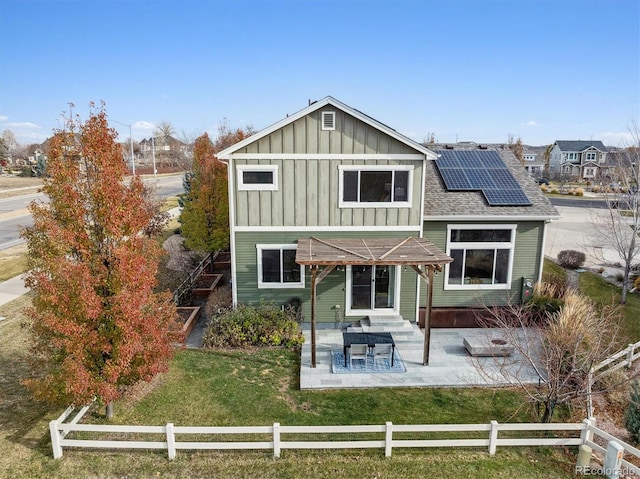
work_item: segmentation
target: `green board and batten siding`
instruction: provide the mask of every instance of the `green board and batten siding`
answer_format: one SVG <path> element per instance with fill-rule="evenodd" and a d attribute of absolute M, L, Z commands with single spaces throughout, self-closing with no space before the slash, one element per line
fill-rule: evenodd
<path fill-rule="evenodd" d="M 327 107 L 311 113 L 236 151 L 244 157 L 234 159 L 232 175 L 237 186 L 235 165 L 278 165 L 278 191 L 234 191 L 235 226 L 278 227 L 319 226 L 419 226 L 421 221 L 422 177 L 423 160 L 381 159 L 378 155 L 414 155 L 420 153 L 405 144 L 337 108 Z M 374 165 L 378 166 L 401 165 L 412 165 L 411 208 L 339 208 L 339 165 Z M 365 159 L 343 159 L 303 158 L 297 159 L 259 158 L 262 154 L 339 155 L 366 154 L 372 157 Z M 335 111 L 335 130 L 322 130 L 320 120 L 323 111 Z M 243 156 L 256 154 L 254 158 Z"/>
<path fill-rule="evenodd" d="M 544 222 L 539 221 L 527 222 L 510 221 L 505 223 L 517 225 L 515 247 L 513 262 L 511 290 L 444 290 L 444 271 L 434 278 L 433 307 L 478 307 L 484 303 L 488 305 L 503 303 L 508 298 L 513 297 L 516 301 L 520 301 L 520 296 L 523 277 L 537 279 L 542 259 L 541 255 L 544 230 Z M 447 225 L 462 224 L 473 224 L 473 222 L 424 222 L 424 236 L 445 252 L 446 244 Z M 420 306 L 425 306 L 426 302 L 423 294 L 421 294 Z M 493 220 L 490 224 L 500 224 Z M 482 226 L 486 224 L 477 223 Z"/>
<path fill-rule="evenodd" d="M 256 303 L 262 300 L 284 304 L 294 297 L 301 298 L 306 321 L 310 319 L 310 272 L 305 268 L 305 288 L 281 289 L 258 289 L 257 253 L 256 244 L 294 244 L 298 238 L 312 236 L 327 238 L 394 237 L 419 236 L 423 183 L 423 153 L 338 108 L 328 105 L 290 123 L 234 152 L 231 171 L 235 186 L 238 182 L 236 165 L 277 165 L 278 187 L 276 191 L 240 191 L 234 188 L 233 203 L 236 229 L 234 233 L 237 301 L 241 303 Z M 339 169 L 342 165 L 393 166 L 412 166 L 410 207 L 374 208 L 370 207 L 340 208 Z M 345 271 L 333 271 L 317 285 L 317 309 L 319 322 L 335 322 L 337 304 L 342 314 L 345 310 Z M 400 312 L 405 319 L 415 320 L 417 274 L 410 268 L 403 268 L 401 275 Z M 323 111 L 335 111 L 335 130 L 322 130 L 321 120 Z M 361 318 L 349 315 L 345 320 L 352 321 Z M 395 157 L 391 155 L 413 155 L 413 157 Z M 325 158 L 321 155 L 345 155 Z M 348 155 L 367 155 L 354 158 Z M 304 227 L 304 231 L 291 231 Z M 335 226 L 342 229 L 332 231 Z"/>
<path fill-rule="evenodd" d="M 254 153 L 263 154 L 291 153 L 304 154 L 416 154 L 416 150 L 405 144 L 387 135 L 383 132 L 336 108 L 328 106 L 311 113 L 291 123 L 235 152 L 249 154 Z M 322 130 L 320 118 L 323 111 L 335 111 L 335 130 Z"/>
<path fill-rule="evenodd" d="M 334 160 L 312 159 L 300 160 L 289 159 L 285 160 L 235 160 L 234 165 L 244 165 L 249 164 L 278 166 L 278 191 L 235 191 L 235 208 L 236 226 L 279 226 L 283 227 L 316 226 L 324 227 L 335 226 L 419 226 L 420 222 L 420 213 L 422 170 L 422 161 L 402 160 Z M 382 166 L 393 165 L 413 165 L 410 208 L 391 207 L 387 208 L 339 208 L 339 165 L 366 165 Z"/>
<path fill-rule="evenodd" d="M 300 233 L 284 232 L 236 232 L 236 278 L 237 298 L 239 303 L 258 303 L 262 300 L 283 304 L 293 297 L 300 297 L 303 302 L 303 314 L 307 323 L 310 319 L 310 277 L 308 267 L 305 271 L 305 288 L 281 289 L 258 289 L 257 252 L 256 243 L 277 244 L 295 243 L 299 237 L 314 236 L 320 238 L 359 238 L 365 236 L 369 238 L 382 237 L 402 238 L 417 235 L 415 231 L 396 232 L 310 232 Z M 340 305 L 341 312 L 345 312 L 345 272 L 334 270 L 317 285 L 317 313 L 319 322 L 335 322 L 335 306 Z M 406 320 L 415 320 L 417 274 L 410 268 L 401 268 L 400 313 Z M 353 321 L 361 317 L 349 316 L 345 320 Z"/>

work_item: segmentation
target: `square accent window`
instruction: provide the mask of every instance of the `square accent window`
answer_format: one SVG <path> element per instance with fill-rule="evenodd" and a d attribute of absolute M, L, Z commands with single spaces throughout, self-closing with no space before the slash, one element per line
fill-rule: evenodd
<path fill-rule="evenodd" d="M 278 190 L 278 165 L 237 165 L 237 172 L 238 190 Z"/>
<path fill-rule="evenodd" d="M 327 130 L 331 131 L 335 130 L 335 112 L 329 111 L 323 111 L 321 121 L 322 119 L 322 130 Z"/>
<path fill-rule="evenodd" d="M 413 168 L 409 166 L 367 167 L 366 166 L 339 166 L 340 207 L 410 207 L 411 195 L 411 184 Z"/>
<path fill-rule="evenodd" d="M 445 266 L 445 289 L 452 290 L 473 289 L 510 289 L 516 225 L 449 225 L 448 232 L 447 253 L 453 258 L 453 262 Z"/>
<path fill-rule="evenodd" d="M 296 263 L 295 260 L 297 244 L 257 244 L 257 259 L 258 281 L 258 288 L 264 289 L 271 288 L 304 288 L 304 267 Z"/>

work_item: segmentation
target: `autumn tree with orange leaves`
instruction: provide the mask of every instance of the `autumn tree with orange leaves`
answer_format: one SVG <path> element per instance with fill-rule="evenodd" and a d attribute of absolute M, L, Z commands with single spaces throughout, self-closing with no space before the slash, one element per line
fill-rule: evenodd
<path fill-rule="evenodd" d="M 69 118 L 67 130 L 56 132 L 51 142 L 48 164 L 49 178 L 44 178 L 42 191 L 47 195 L 48 202 L 32 203 L 30 208 L 35 224 L 22 232 L 28 243 L 30 271 L 25 281 L 35 294 L 29 311 L 34 367 L 33 377 L 25 382 L 37 398 L 58 405 L 84 405 L 97 398 L 107 406 L 107 416 L 111 418 L 113 401 L 121 396 L 124 387 L 149 379 L 167 368 L 172 351 L 170 330 L 175 331 L 176 311 L 169 293 L 154 293 L 156 271 L 161 249 L 156 241 L 141 233 L 148 227 L 154 213 L 145 207 L 142 183 L 138 176 L 126 181 L 127 170 L 115 131 L 109 127 L 104 106 L 96 111 L 92 106 L 89 119 L 82 123 Z"/>
<path fill-rule="evenodd" d="M 187 247 L 194 250 L 206 251 L 227 250 L 230 242 L 229 229 L 229 208 L 228 197 L 227 168 L 225 164 L 217 160 L 216 153 L 244 139 L 252 133 L 252 128 L 231 130 L 227 123 L 223 122 L 219 127 L 218 136 L 213 143 L 206 132 L 195 141 L 192 177 L 190 183 L 190 187 L 181 216 L 182 232 Z"/>

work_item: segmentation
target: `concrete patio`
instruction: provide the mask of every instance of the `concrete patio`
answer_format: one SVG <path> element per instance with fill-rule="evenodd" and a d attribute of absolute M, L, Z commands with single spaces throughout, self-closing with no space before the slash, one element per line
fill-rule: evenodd
<path fill-rule="evenodd" d="M 499 365 L 503 358 L 483 357 L 471 357 L 463 345 L 463 338 L 468 337 L 481 337 L 485 339 L 501 337 L 500 330 L 476 329 L 462 328 L 432 329 L 429 366 L 422 366 L 424 336 L 422 331 L 414 324 L 412 333 L 393 334 L 397 349 L 405 363 L 406 373 L 369 373 L 337 374 L 331 373 L 331 350 L 343 347 L 342 331 L 338 329 L 321 329 L 317 330 L 316 368 L 311 368 L 311 337 L 310 330 L 305 330 L 305 343 L 302 348 L 301 355 L 300 388 L 304 390 L 315 389 L 332 389 L 398 387 L 454 387 L 503 386 L 507 384 Z M 538 383 L 538 376 L 532 368 L 524 364 L 516 348 L 512 357 L 504 359 L 523 382 Z"/>

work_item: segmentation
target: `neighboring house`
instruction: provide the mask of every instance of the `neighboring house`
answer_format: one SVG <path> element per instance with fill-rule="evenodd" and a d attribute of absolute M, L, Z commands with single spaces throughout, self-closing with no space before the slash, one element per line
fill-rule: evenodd
<path fill-rule="evenodd" d="M 300 301 L 305 319 L 313 316 L 319 322 L 354 321 L 373 316 L 401 317 L 416 322 L 431 293 L 434 318 L 439 315 L 441 325 L 455 326 L 460 309 L 521 299 L 524 278 L 536 281 L 541 277 L 546 222 L 559 216 L 510 151 L 473 146 L 420 145 L 378 121 L 328 96 L 217 154 L 228 166 L 233 303 L 255 303 L 263 299 L 283 304 Z M 459 174 L 476 184 L 444 184 Z M 462 165 L 443 171 L 458 161 Z"/>
<path fill-rule="evenodd" d="M 547 147 L 537 147 L 524 145 L 523 150 L 523 161 L 525 170 L 534 178 L 539 178 L 544 176 L 545 166 L 544 153 Z"/>
<path fill-rule="evenodd" d="M 555 179 L 599 181 L 600 173 L 600 168 L 606 163 L 608 150 L 601 141 L 557 140 L 553 145 L 550 157 L 550 175 Z"/>
<path fill-rule="evenodd" d="M 156 154 L 160 152 L 181 153 L 187 148 L 187 145 L 179 140 L 171 136 L 159 137 L 157 138 L 153 137 L 141 140 L 139 144 L 140 152 L 144 155 L 151 155 L 154 149 Z"/>

